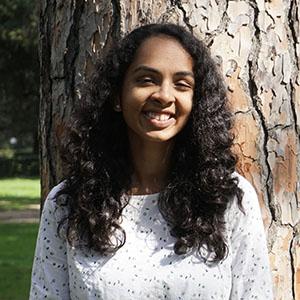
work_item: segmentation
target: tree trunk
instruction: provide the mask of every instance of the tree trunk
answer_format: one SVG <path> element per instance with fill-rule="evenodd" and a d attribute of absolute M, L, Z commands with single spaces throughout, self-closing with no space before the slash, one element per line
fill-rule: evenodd
<path fill-rule="evenodd" d="M 40 51 L 41 85 L 40 121 L 42 198 L 44 199 L 50 188 L 61 179 L 60 161 L 57 146 L 62 129 L 68 121 L 75 101 L 79 101 L 80 85 L 91 71 L 99 53 L 108 49 L 112 39 L 118 39 L 138 25 L 153 22 L 174 22 L 184 26 L 206 42 L 221 67 L 228 86 L 228 94 L 236 115 L 236 132 L 235 150 L 239 157 L 239 171 L 252 182 L 258 193 L 268 237 L 268 243 L 274 281 L 275 299 L 300 299 L 300 186 L 299 182 L 300 166 L 299 148 L 300 114 L 300 1 L 268 0 L 236 1 L 214 0 L 155 0 L 111 0 L 80 0 L 74 1 L 47 0 L 41 1 L 40 14 Z"/>

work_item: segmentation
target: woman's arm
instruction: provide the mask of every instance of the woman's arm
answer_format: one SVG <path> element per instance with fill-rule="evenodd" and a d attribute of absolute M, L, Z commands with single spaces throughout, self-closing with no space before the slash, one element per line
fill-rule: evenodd
<path fill-rule="evenodd" d="M 51 190 L 45 202 L 41 218 L 35 253 L 32 273 L 32 277 L 30 293 L 30 299 L 65 299 L 63 300 L 69 299 L 69 282 L 68 275 L 67 252 L 67 247 L 66 238 L 58 236 L 57 231 L 58 223 L 63 216 L 65 209 L 56 204 L 56 197 L 57 191 L 61 189 L 62 183 Z"/>
<path fill-rule="evenodd" d="M 239 299 L 256 299 L 273 300 L 271 274 L 269 266 L 269 260 L 264 229 L 258 199 L 255 191 L 251 184 L 243 177 L 239 176 L 240 182 L 239 186 L 244 190 L 244 195 L 242 203 L 245 214 L 239 210 L 237 206 L 233 205 L 234 208 L 231 214 L 231 226 L 232 230 L 231 235 L 232 267 L 232 289 L 230 299 L 234 300 Z"/>

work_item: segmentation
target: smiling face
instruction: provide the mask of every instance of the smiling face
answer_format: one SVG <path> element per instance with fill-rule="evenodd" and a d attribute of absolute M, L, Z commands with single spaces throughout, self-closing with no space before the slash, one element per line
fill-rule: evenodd
<path fill-rule="evenodd" d="M 167 36 L 161 35 L 146 39 L 137 50 L 134 60 L 128 69 L 124 79 L 120 102 L 124 119 L 128 127 L 129 138 L 140 139 L 144 141 L 161 142 L 169 141 L 177 135 L 182 130 L 188 119 L 192 108 L 194 87 L 193 64 L 192 58 L 179 42 L 172 38 Z"/>

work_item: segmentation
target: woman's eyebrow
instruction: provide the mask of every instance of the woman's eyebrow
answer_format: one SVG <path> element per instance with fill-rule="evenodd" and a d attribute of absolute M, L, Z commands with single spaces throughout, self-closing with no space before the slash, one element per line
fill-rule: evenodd
<path fill-rule="evenodd" d="M 160 71 L 154 68 L 143 65 L 142 65 L 140 66 L 139 66 L 133 70 L 133 73 L 136 73 L 140 71 L 145 71 L 154 73 L 158 74 L 162 73 Z M 194 76 L 193 72 L 187 71 L 179 71 L 174 74 L 176 76 L 189 76 L 193 78 L 194 78 Z"/>
<path fill-rule="evenodd" d="M 178 76 L 189 76 L 193 78 L 194 78 L 194 76 L 193 72 L 187 71 L 178 71 L 180 72 L 176 72 L 175 75 Z"/>
<path fill-rule="evenodd" d="M 141 65 L 139 66 L 133 70 L 133 73 L 136 73 L 140 71 L 145 71 L 155 73 L 160 74 L 159 70 L 158 70 L 154 68 L 143 65 Z"/>

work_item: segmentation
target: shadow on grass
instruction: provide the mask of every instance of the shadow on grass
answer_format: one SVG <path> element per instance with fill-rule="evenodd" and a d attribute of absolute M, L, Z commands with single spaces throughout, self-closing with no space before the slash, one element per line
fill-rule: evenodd
<path fill-rule="evenodd" d="M 15 210 L 20 210 L 28 208 L 28 206 L 34 204 L 38 204 L 40 203 L 40 199 L 39 197 L 17 196 L 10 195 L 4 196 L 1 195 L 0 198 L 0 211 Z"/>
<path fill-rule="evenodd" d="M 1 195 L 0 197 L 0 201 L 17 201 L 21 202 L 25 204 L 39 203 L 40 202 L 40 198 L 38 197 L 23 196 L 7 195 Z"/>
<path fill-rule="evenodd" d="M 4 177 L 0 177 L 0 180 L 6 180 L 19 179 L 23 179 L 27 180 L 25 179 L 32 180 L 38 180 L 41 178 L 38 176 L 23 176 L 19 175 L 21 176 Z"/>

